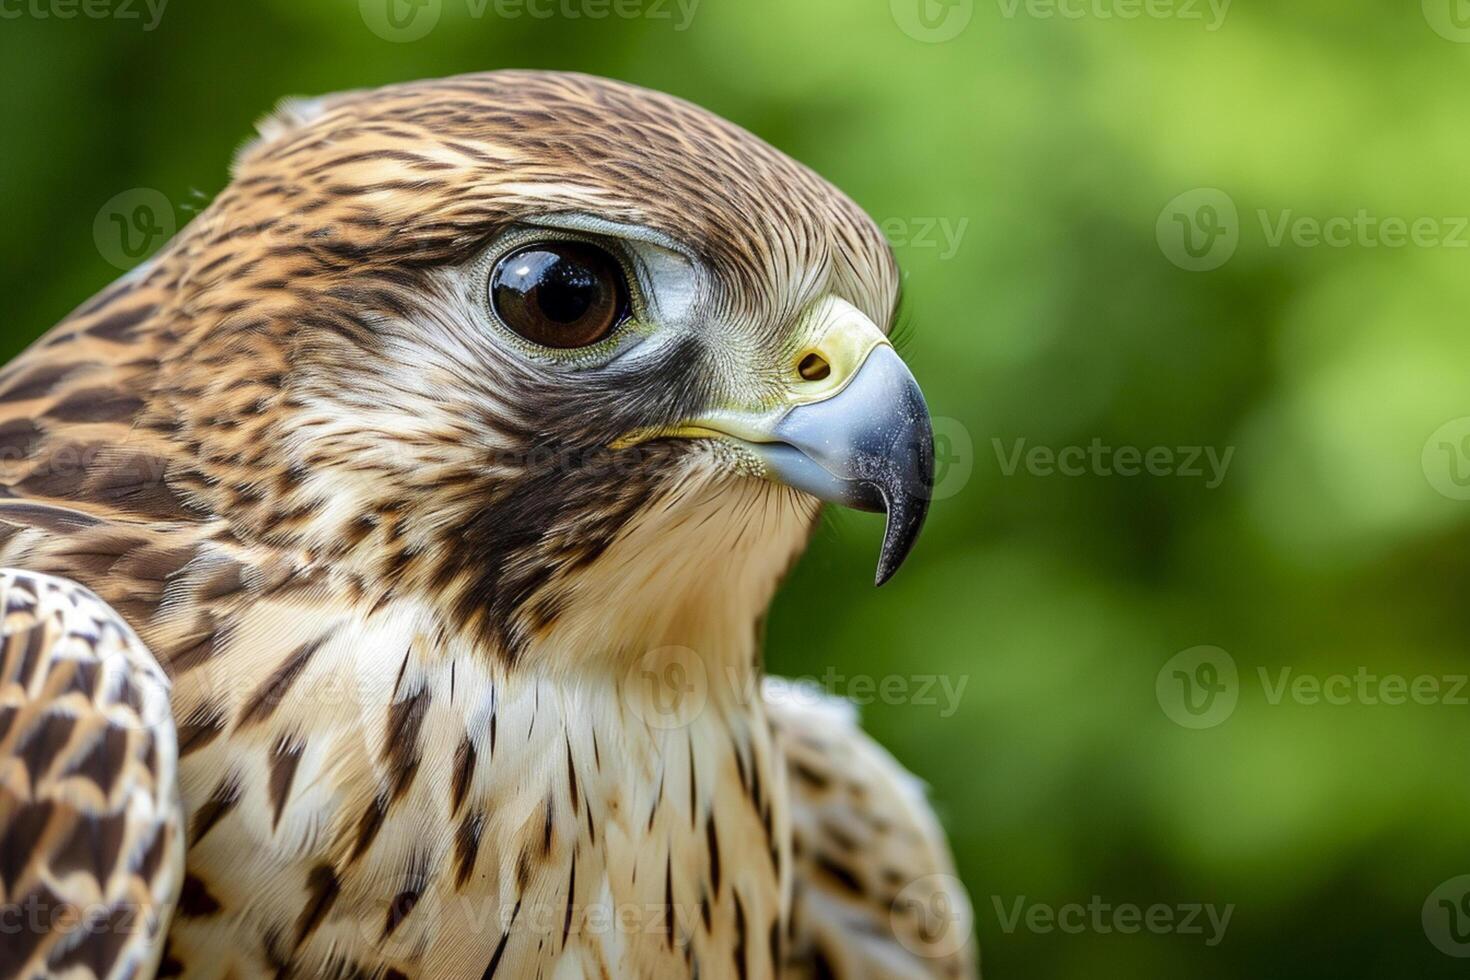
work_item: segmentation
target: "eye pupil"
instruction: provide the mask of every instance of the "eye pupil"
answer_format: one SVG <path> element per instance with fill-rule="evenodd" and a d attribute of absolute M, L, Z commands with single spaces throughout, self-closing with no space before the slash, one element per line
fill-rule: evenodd
<path fill-rule="evenodd" d="M 628 318 L 630 305 L 621 266 L 605 250 L 584 242 L 564 241 L 526 246 L 499 262 L 490 285 L 492 302 L 499 318 L 520 336 L 542 346 L 565 349 L 586 346 L 603 339 Z"/>
<path fill-rule="evenodd" d="M 588 274 L 588 270 L 565 261 L 552 266 L 537 292 L 540 309 L 549 319 L 562 324 L 574 324 L 583 318 L 599 301 L 602 284 Z"/>

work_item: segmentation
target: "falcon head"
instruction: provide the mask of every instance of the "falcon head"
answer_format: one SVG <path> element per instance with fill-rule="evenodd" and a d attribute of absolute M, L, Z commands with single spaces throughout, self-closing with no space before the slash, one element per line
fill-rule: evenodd
<path fill-rule="evenodd" d="M 567 74 L 503 71 L 286 103 L 236 161 L 233 182 L 140 277 L 172 296 L 162 410 L 195 456 L 190 502 L 230 521 L 238 538 L 301 547 L 387 589 L 419 589 L 494 632 L 512 654 L 576 609 L 622 608 L 673 635 L 681 597 L 734 596 L 761 609 L 808 536 L 821 500 L 888 514 L 877 579 L 887 581 L 910 551 L 925 516 L 934 463 L 928 413 L 916 382 L 886 337 L 900 287 L 894 257 L 873 221 L 834 187 L 750 134 L 684 101 L 610 81 Z"/>

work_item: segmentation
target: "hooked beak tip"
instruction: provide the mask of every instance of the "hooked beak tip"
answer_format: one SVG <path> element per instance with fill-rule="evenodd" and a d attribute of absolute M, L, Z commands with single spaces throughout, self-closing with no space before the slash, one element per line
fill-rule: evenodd
<path fill-rule="evenodd" d="M 881 587 L 889 581 L 903 564 L 919 538 L 928 508 L 927 500 L 912 497 L 888 503 L 884 537 L 875 574 L 875 587 Z"/>

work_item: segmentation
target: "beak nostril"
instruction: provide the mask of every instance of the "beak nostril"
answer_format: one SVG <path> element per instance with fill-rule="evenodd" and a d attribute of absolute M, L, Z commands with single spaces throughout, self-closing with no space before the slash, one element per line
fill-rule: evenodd
<path fill-rule="evenodd" d="M 829 362 L 817 352 L 811 352 L 802 357 L 797 366 L 798 373 L 805 381 L 822 381 L 831 375 L 831 369 Z"/>

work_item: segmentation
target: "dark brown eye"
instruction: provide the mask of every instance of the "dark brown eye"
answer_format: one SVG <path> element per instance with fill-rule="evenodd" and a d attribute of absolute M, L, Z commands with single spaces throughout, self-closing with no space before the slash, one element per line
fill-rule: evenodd
<path fill-rule="evenodd" d="M 503 258 L 495 269 L 490 282 L 490 295 L 496 313 L 506 325 L 528 341 L 547 347 L 565 349 L 584 347 L 604 339 L 629 316 L 630 303 L 621 265 L 603 249 L 583 242 L 561 241 L 530 245 Z"/>

